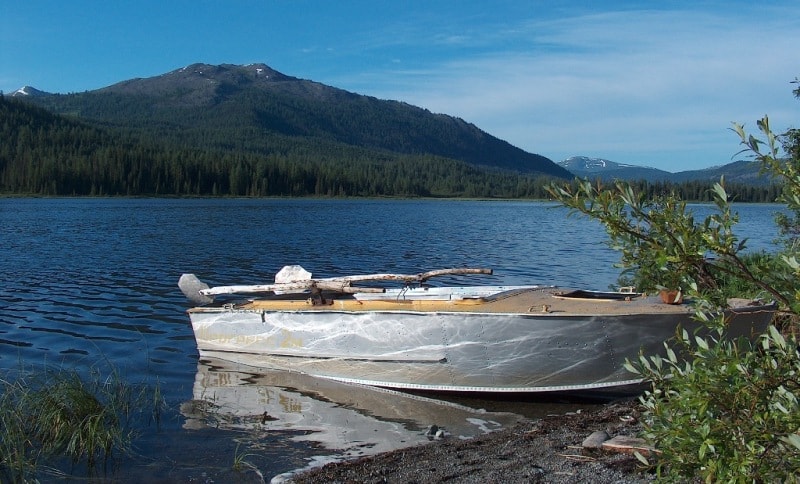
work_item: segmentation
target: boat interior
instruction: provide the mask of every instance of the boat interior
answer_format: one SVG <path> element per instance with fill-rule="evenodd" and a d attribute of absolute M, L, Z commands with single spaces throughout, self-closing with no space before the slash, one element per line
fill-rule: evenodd
<path fill-rule="evenodd" d="M 422 295 L 407 291 L 372 294 L 362 298 L 360 294 L 338 294 L 331 292 L 305 293 L 303 297 L 283 295 L 254 298 L 235 305 L 234 309 L 256 311 L 400 311 L 433 312 L 519 313 L 563 315 L 571 314 L 686 313 L 692 310 L 688 304 L 671 305 L 661 303 L 658 298 L 635 292 L 600 292 L 567 289 L 551 286 L 520 286 L 487 292 L 485 288 L 478 287 L 444 288 L 435 295 L 428 294 Z"/>

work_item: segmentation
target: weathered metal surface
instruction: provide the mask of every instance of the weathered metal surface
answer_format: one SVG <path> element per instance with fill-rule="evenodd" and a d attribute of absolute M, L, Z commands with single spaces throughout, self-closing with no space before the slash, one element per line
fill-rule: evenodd
<path fill-rule="evenodd" d="M 662 305 L 654 298 L 639 297 L 629 301 L 575 300 L 559 297 L 561 288 L 516 289 L 483 298 L 446 300 L 374 300 L 338 299 L 321 306 L 309 301 L 257 300 L 238 306 L 196 308 L 189 311 L 201 355 L 208 355 L 256 366 L 290 370 L 338 380 L 395 388 L 459 391 L 524 392 L 574 390 L 626 385 L 638 381 L 622 367 L 627 358 L 636 358 L 640 351 L 662 353 L 664 341 L 674 336 L 677 326 L 692 331 L 700 328 L 688 306 Z M 729 333 L 733 336 L 759 334 L 772 317 L 772 306 L 742 306 L 730 313 Z"/>

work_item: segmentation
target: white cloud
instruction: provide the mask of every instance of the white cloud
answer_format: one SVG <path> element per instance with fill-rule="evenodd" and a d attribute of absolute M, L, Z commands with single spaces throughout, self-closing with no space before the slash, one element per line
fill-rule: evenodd
<path fill-rule="evenodd" d="M 762 13 L 760 17 L 735 17 L 722 13 L 679 11 L 630 11 L 606 13 L 547 21 L 526 21 L 513 29 L 515 47 L 462 55 L 458 58 L 411 69 L 372 73 L 369 78 L 349 79 L 349 83 L 380 97 L 403 100 L 439 112 L 460 116 L 487 131 L 525 149 L 538 152 L 557 160 L 576 154 L 625 157 L 614 161 L 651 165 L 672 171 L 726 163 L 737 150 L 736 138 L 727 130 L 731 121 L 752 122 L 767 112 L 782 129 L 797 118 L 799 103 L 792 98 L 790 81 L 799 75 L 795 47 L 800 44 L 800 17 L 796 11 Z"/>

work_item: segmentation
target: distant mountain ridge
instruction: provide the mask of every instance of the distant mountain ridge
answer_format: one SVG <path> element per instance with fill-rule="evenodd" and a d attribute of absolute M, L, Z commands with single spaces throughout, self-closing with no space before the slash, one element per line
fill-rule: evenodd
<path fill-rule="evenodd" d="M 19 96 L 32 97 L 47 96 L 52 94 L 39 90 L 30 86 L 24 86 L 10 95 L 13 97 L 21 97 Z"/>
<path fill-rule="evenodd" d="M 188 146 L 269 154 L 287 147 L 316 140 L 353 147 L 404 154 L 440 156 L 469 163 L 477 167 L 502 170 L 526 174 L 571 178 L 572 174 L 544 156 L 526 152 L 481 130 L 474 125 L 456 117 L 439 114 L 398 101 L 381 100 L 283 74 L 264 64 L 234 65 L 193 64 L 158 76 L 123 81 L 101 89 L 80 93 L 39 95 L 25 98 L 55 113 L 74 117 L 97 125 L 133 130 L 153 138 L 168 137 L 173 142 Z"/>
<path fill-rule="evenodd" d="M 728 181 L 750 184 L 768 184 L 771 180 L 761 176 L 755 162 L 739 161 L 719 167 L 675 173 L 598 158 L 575 156 L 556 163 L 543 156 L 525 152 L 457 117 L 439 114 L 399 101 L 381 100 L 283 74 L 264 64 L 232 65 L 192 64 L 157 76 L 126 80 L 97 90 L 70 94 L 51 94 L 26 85 L 10 95 L 58 114 L 104 129 L 109 128 L 134 135 L 138 139 L 159 143 L 172 149 L 199 150 L 233 156 L 245 153 L 285 160 L 303 167 L 311 163 L 380 163 L 402 156 L 442 158 L 469 164 L 477 169 L 536 176 L 541 175 L 570 179 L 574 176 L 590 178 L 679 182 L 697 180 L 714 182 L 724 175 Z"/>
<path fill-rule="evenodd" d="M 671 182 L 677 183 L 689 181 L 698 181 L 717 182 L 723 175 L 726 181 L 731 182 L 754 185 L 764 185 L 773 182 L 770 178 L 760 174 L 760 166 L 758 162 L 745 160 L 736 161 L 726 165 L 697 170 L 682 171 L 674 173 L 654 168 L 619 163 L 601 158 L 594 158 L 583 156 L 573 156 L 557 163 L 579 177 L 592 179 L 599 178 L 604 181 L 622 180 L 626 181 Z"/>
<path fill-rule="evenodd" d="M 638 180 L 643 179 L 649 181 L 662 181 L 669 180 L 672 175 L 671 173 L 658 169 L 620 163 L 600 158 L 595 158 L 583 156 L 574 156 L 557 163 L 579 177 L 587 177 L 592 178 L 599 177 L 604 180 L 611 180 L 615 179 L 624 180 Z"/>

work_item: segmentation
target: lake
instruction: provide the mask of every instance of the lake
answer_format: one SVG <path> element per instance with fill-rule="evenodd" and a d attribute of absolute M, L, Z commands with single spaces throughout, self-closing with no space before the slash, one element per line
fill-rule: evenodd
<path fill-rule="evenodd" d="M 334 455 L 355 456 L 426 440 L 425 427 L 434 423 L 464 438 L 515 422 L 503 403 L 443 401 L 369 389 L 348 387 L 280 373 L 253 372 L 217 361 L 200 361 L 185 310 L 190 306 L 176 286 L 181 273 L 194 273 L 212 285 L 269 283 L 284 264 L 300 264 L 318 277 L 381 272 L 415 273 L 447 267 L 490 267 L 494 275 L 468 278 L 474 284 L 552 284 L 605 290 L 616 281 L 618 255 L 606 246 L 603 227 L 550 202 L 508 201 L 244 199 L 0 199 L 0 367 L 5 370 L 38 365 L 120 372 L 126 380 L 159 385 L 168 405 L 160 426 L 143 427 L 134 458 L 119 458 L 111 472 L 121 480 L 139 480 L 144 476 L 174 480 L 226 480 L 238 454 L 259 469 L 266 478 L 322 462 Z M 737 233 L 754 249 L 769 249 L 776 233 L 772 215 L 781 206 L 748 204 L 736 206 L 741 218 Z M 511 408 L 528 416 L 556 411 L 546 404 L 532 403 L 522 409 L 518 402 Z M 712 209 L 698 204 L 692 208 L 699 217 Z"/>

